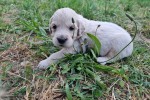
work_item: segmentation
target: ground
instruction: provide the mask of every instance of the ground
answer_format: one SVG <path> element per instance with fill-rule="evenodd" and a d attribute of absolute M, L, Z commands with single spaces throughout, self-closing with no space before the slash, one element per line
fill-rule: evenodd
<path fill-rule="evenodd" d="M 14 100 L 73 100 L 111 100 L 121 100 L 125 99 L 136 100 L 150 100 L 150 44 L 150 0 L 81 0 L 14 0 L 0 0 L 0 99 L 5 100 L 13 99 Z M 63 59 L 55 65 L 50 66 L 47 70 L 41 70 L 35 69 L 39 61 L 46 58 L 52 53 L 59 50 L 55 47 L 54 47 L 51 41 L 51 39 L 46 33 L 48 29 L 48 25 L 49 19 L 54 12 L 56 10 L 63 7 L 69 7 L 73 9 L 77 12 L 81 14 L 86 18 L 96 20 L 113 22 L 123 27 L 134 37 L 136 31 L 134 23 L 125 15 L 127 13 L 131 16 L 137 24 L 138 31 L 136 37 L 134 41 L 134 49 L 133 54 L 129 57 L 111 64 L 104 66 L 100 65 L 96 62 L 94 58 L 93 53 L 89 52 L 85 54 L 80 53 L 76 55 L 68 55 Z"/>

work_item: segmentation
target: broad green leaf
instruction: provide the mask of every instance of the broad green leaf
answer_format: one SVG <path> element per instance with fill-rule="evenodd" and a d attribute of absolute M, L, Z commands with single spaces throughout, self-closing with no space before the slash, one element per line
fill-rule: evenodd
<path fill-rule="evenodd" d="M 70 91 L 68 83 L 66 83 L 65 88 L 66 93 L 67 97 L 68 100 L 72 100 L 72 96 Z"/>
<path fill-rule="evenodd" d="M 120 69 L 115 69 L 114 67 L 103 65 L 95 65 L 94 67 L 98 70 L 100 70 L 106 72 L 113 72 L 111 73 L 117 74 L 124 78 L 124 79 L 128 80 L 128 76 L 125 74 L 124 70 Z"/>
<path fill-rule="evenodd" d="M 110 66 L 102 65 L 98 64 L 94 66 L 95 68 L 102 71 L 109 72 L 113 70 L 114 70 L 116 69 Z"/>
<path fill-rule="evenodd" d="M 98 55 L 100 55 L 101 44 L 99 40 L 95 35 L 88 33 L 87 34 L 90 38 L 90 40 L 91 38 L 94 44 L 95 44 L 93 50 L 94 48 L 95 53 Z"/>

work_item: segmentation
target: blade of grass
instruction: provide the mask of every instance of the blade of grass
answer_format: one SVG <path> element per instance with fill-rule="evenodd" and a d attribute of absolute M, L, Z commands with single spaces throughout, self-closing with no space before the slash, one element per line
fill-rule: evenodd
<path fill-rule="evenodd" d="M 85 72 L 89 75 L 95 80 L 98 85 L 99 86 L 103 89 L 102 90 L 106 89 L 106 85 L 101 81 L 100 82 L 100 77 L 93 72 L 87 68 L 85 68 Z"/>
<path fill-rule="evenodd" d="M 39 25 L 39 29 L 42 36 L 46 37 L 47 35 L 46 31 L 41 27 Z"/>
<path fill-rule="evenodd" d="M 68 81 L 65 86 L 65 90 L 67 97 L 68 100 L 72 100 L 72 95 L 69 88 Z"/>

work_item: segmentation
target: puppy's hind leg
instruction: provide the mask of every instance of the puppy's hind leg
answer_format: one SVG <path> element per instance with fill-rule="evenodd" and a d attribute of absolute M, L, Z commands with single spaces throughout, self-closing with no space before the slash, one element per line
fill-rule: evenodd
<path fill-rule="evenodd" d="M 117 58 L 119 59 L 118 56 L 117 57 L 114 57 L 116 55 L 116 51 L 114 49 L 112 49 L 104 56 L 103 57 L 97 57 L 97 62 L 100 63 L 101 65 L 105 65 L 106 63 L 110 63 L 113 62 L 117 60 Z M 114 58 L 113 57 L 114 57 Z"/>
<path fill-rule="evenodd" d="M 105 65 L 107 63 L 107 59 L 108 60 L 110 59 L 107 57 L 97 57 L 97 62 L 101 64 L 101 65 Z"/>

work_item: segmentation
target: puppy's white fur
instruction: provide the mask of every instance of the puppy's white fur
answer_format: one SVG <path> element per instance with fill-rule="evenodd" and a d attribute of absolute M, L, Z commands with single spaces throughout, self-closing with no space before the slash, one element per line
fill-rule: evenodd
<path fill-rule="evenodd" d="M 50 24 L 49 25 L 52 37 L 53 37 L 53 42 L 55 46 L 58 46 L 62 48 L 61 50 L 51 55 L 46 59 L 41 61 L 38 66 L 41 69 L 45 69 L 50 65 L 56 62 L 65 56 L 65 54 L 75 54 L 78 52 L 82 51 L 81 49 L 84 49 L 84 51 L 86 50 L 85 43 L 84 46 L 81 48 L 80 45 L 81 47 L 80 39 L 83 43 L 85 39 L 89 42 L 87 42 L 88 48 L 89 48 L 93 46 L 93 44 L 90 38 L 87 37 L 86 33 L 90 33 L 96 35 L 97 37 L 100 41 L 102 45 L 101 48 L 99 57 L 97 57 L 97 62 L 104 64 L 112 62 L 123 58 L 131 55 L 133 50 L 133 42 L 116 57 L 112 59 L 111 58 L 113 57 L 119 52 L 131 41 L 131 37 L 128 32 L 119 26 L 113 23 L 108 22 L 104 22 L 89 20 L 78 14 L 73 10 L 69 8 L 60 8 L 62 9 L 58 9 L 53 15 L 50 20 Z M 61 37 L 60 38 L 62 37 L 67 39 L 67 40 L 64 44 L 60 44 L 57 39 L 57 38 Z M 70 26 L 74 27 L 74 30 L 69 30 Z M 97 28 L 99 24 L 100 26 L 101 27 Z M 54 25 L 55 27 L 57 29 L 54 29 Z M 110 61 L 106 62 L 104 62 L 108 60 Z M 73 17 L 73 21 L 72 23 L 72 19 Z"/>

